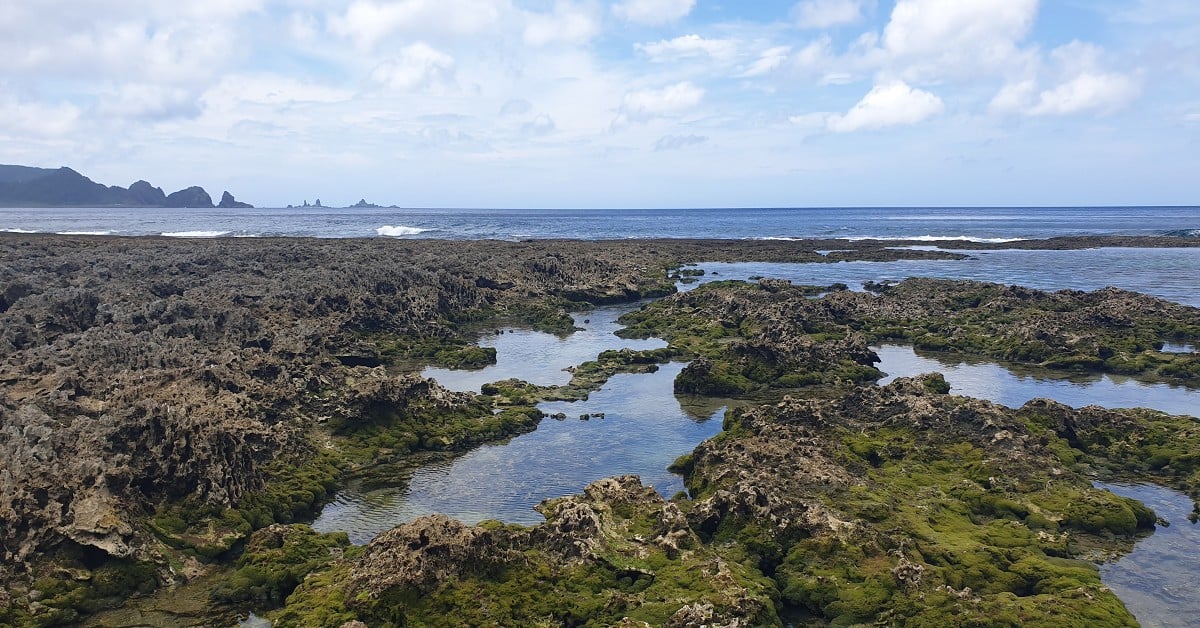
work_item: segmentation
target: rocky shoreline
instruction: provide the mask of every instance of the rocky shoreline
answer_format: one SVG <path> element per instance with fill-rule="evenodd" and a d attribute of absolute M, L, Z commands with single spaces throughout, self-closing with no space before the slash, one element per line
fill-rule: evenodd
<path fill-rule="evenodd" d="M 730 418 L 726 433 L 681 463 L 696 499 L 662 502 L 626 477 L 545 506 L 549 522 L 536 528 L 467 527 L 431 518 L 397 529 L 361 551 L 287 525 L 310 517 L 349 472 L 426 452 L 459 451 L 537 427 L 536 401 L 585 394 L 609 375 L 664 360 L 669 355 L 603 355 L 563 390 L 530 389 L 515 381 L 482 395 L 455 393 L 387 367 L 403 359 L 457 365 L 495 360 L 472 345 L 473 334 L 506 321 L 567 333 L 573 309 L 673 294 L 673 270 L 700 261 L 830 262 L 852 260 L 961 259 L 962 253 L 906 249 L 898 242 L 801 241 L 473 242 L 290 239 L 181 241 L 155 238 L 96 238 L 3 234 L 0 238 L 0 524 L 1 624 L 66 625 L 124 600 L 231 564 L 240 574 L 213 602 L 287 603 L 276 619 L 298 625 L 337 625 L 356 618 L 378 626 L 446 612 L 464 595 L 491 596 L 498 614 L 476 618 L 485 622 L 547 619 L 531 607 L 504 606 L 515 585 L 554 565 L 566 565 L 542 596 L 578 613 L 550 620 L 565 625 L 602 612 L 614 622 L 772 624 L 788 608 L 831 620 L 888 612 L 897 617 L 969 606 L 964 612 L 1050 612 L 1050 600 L 1100 598 L 1105 620 L 1122 618 L 1123 606 L 1078 566 L 1054 563 L 1077 555 L 1042 539 L 1042 534 L 1128 545 L 1128 535 L 1146 527 L 1146 515 L 1130 504 L 1087 493 L 1084 471 L 1154 459 L 1139 470 L 1196 491 L 1196 467 L 1186 453 L 1199 437 L 1183 420 L 1137 412 L 1009 411 L 943 395 L 934 379 L 877 389 L 867 340 L 890 338 L 1053 366 L 1197 380 L 1195 355 L 1158 355 L 1155 342 L 1200 340 L 1197 310 L 1123 292 L 1052 294 L 963 282 L 903 283 L 869 294 L 835 290 L 821 298 L 781 282 L 717 285 L 662 301 L 630 319 L 633 331 L 671 340 L 670 356 L 694 357 L 681 390 L 704 394 L 748 393 L 771 385 L 820 387 L 825 401 L 795 401 Z M 900 478 L 885 475 L 891 459 L 933 467 L 945 459 L 979 456 L 979 473 L 1015 448 L 1029 466 L 999 469 L 1019 482 L 995 487 L 972 474 L 970 496 L 951 494 L 945 508 L 989 529 L 994 520 L 1036 555 L 1027 558 L 1069 570 L 1070 586 L 1046 589 L 1034 581 L 983 593 L 956 574 L 971 565 L 931 562 L 905 539 L 917 529 L 871 536 L 881 562 L 871 573 L 843 574 L 849 550 L 825 539 L 829 560 L 819 566 L 788 564 L 789 553 L 829 530 L 788 527 L 810 516 L 868 528 Z M 785 436 L 791 445 L 816 439 L 834 496 L 779 489 L 797 480 L 759 468 L 755 479 L 730 479 L 736 455 L 713 453 L 723 446 L 766 452 Z M 895 438 L 915 440 L 945 416 L 961 416 L 967 427 L 936 451 L 849 440 L 844 430 L 901 406 L 913 425 Z M 955 242 L 954 248 L 1200 247 L 1180 238 L 1076 238 L 987 246 Z M 1062 491 L 1040 496 L 1023 489 L 1056 467 L 1055 483 L 1083 495 L 1099 514 L 1072 515 Z M 1005 354 L 1031 319 L 1040 321 L 1045 354 Z M 433 579 L 381 581 L 375 575 L 405 561 Z M 487 569 L 466 574 L 433 567 L 450 556 L 479 558 Z M 395 551 L 413 538 L 442 538 L 433 557 Z M 791 435 L 793 414 L 832 417 Z M 1011 321 L 1013 333 L 981 334 L 1000 319 Z M 858 582 L 867 588 L 829 589 L 829 578 Z M 1026 609 L 1022 587 L 1047 590 Z M 697 569 L 708 575 L 684 586 L 673 581 Z M 941 477 L 921 490 L 949 490 Z M 1005 429 L 978 428 L 979 416 Z"/>

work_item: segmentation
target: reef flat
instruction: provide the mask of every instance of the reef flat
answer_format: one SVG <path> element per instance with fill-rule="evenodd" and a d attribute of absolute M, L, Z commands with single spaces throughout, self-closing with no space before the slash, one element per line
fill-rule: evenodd
<path fill-rule="evenodd" d="M 605 355 L 577 369 L 571 385 L 549 390 L 503 381 L 480 394 L 454 393 L 397 367 L 409 362 L 480 366 L 496 359 L 472 343 L 479 332 L 509 322 L 567 334 L 572 310 L 673 294 L 681 265 L 703 261 L 833 262 L 853 260 L 960 259 L 964 253 L 897 248 L 898 242 L 799 241 L 475 242 L 289 239 L 181 241 L 146 238 L 84 238 L 0 235 L 0 500 L 0 622 L 18 625 L 68 625 L 132 597 L 227 569 L 211 597 L 214 607 L 245 602 L 277 606 L 280 625 L 416 624 L 457 611 L 465 623 L 774 623 L 799 608 L 816 620 L 860 621 L 872 613 L 931 618 L 951 607 L 1055 620 L 1050 601 L 1094 597 L 1104 618 L 1130 619 L 1085 564 L 1071 562 L 1089 544 L 1123 543 L 1154 519 L 1134 504 L 1087 490 L 1088 470 L 1129 469 L 1195 488 L 1195 431 L 1189 420 L 1131 411 L 1006 410 L 943 395 L 935 378 L 877 389 L 868 341 L 891 338 L 1068 368 L 1127 372 L 1194 382 L 1194 356 L 1160 354 L 1163 341 L 1196 342 L 1196 310 L 1126 293 L 1050 294 L 979 284 L 899 284 L 868 295 L 825 287 L 815 292 L 778 282 L 716 284 L 660 302 L 630 318 L 631 333 L 656 334 L 672 342 L 667 351 Z M 690 394 L 746 394 L 765 388 L 810 388 L 832 408 L 794 410 L 837 417 L 809 427 L 836 480 L 827 492 L 788 491 L 779 515 L 772 515 L 771 491 L 810 474 L 808 462 L 752 467 L 764 496 L 740 506 L 726 481 L 735 465 L 704 453 L 796 421 L 772 418 L 790 405 L 731 413 L 726 432 L 680 464 L 695 498 L 663 501 L 627 477 L 595 485 L 582 496 L 546 504 L 547 525 L 527 529 L 423 519 L 386 533 L 362 550 L 302 526 L 349 475 L 431 454 L 460 451 L 537 428 L 537 400 L 584 395 L 608 376 L 679 356 L 694 358 L 677 385 Z M 818 503 L 871 543 L 831 545 L 813 564 L 787 558 L 829 529 L 789 527 Z M 923 523 L 894 498 L 898 491 L 923 491 L 951 517 L 923 550 L 914 543 Z M 1041 354 L 1005 354 L 1024 321 L 1048 319 Z M 1183 246 L 1179 239 L 1078 240 L 1075 246 Z M 1002 573 L 982 573 L 977 553 L 1015 546 Z M 931 443 L 922 432 L 962 406 L 971 410 Z M 1019 565 L 1065 570 L 1056 584 L 1030 580 Z M 898 403 L 912 426 L 872 423 Z M 1029 464 L 1010 468 L 992 459 L 1017 446 Z M 844 571 L 864 561 L 857 551 L 881 559 L 869 571 Z M 1008 321 L 1013 334 L 984 335 L 978 329 Z M 516 594 L 534 581 L 543 583 L 534 603 Z M 1031 488 L 1056 469 L 1055 490 Z M 1063 612 L 1093 619 L 1088 609 L 1065 603 Z M 406 576 L 402 561 L 411 561 L 421 578 Z"/>

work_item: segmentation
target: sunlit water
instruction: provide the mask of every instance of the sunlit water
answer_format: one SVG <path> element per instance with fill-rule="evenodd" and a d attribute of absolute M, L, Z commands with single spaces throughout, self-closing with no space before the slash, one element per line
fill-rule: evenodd
<path fill-rule="evenodd" d="M 853 289 L 860 289 L 865 281 L 898 281 L 910 277 L 926 277 L 975 280 L 1018 285 L 1045 290 L 1094 290 L 1110 286 L 1142 292 L 1187 305 L 1200 306 L 1200 249 L 1129 249 L 1105 248 L 1080 251 L 1024 250 L 966 251 L 973 258 L 965 260 L 925 260 L 882 262 L 848 262 L 791 264 L 769 263 L 706 263 L 700 265 L 707 273 L 699 283 L 725 279 L 746 279 L 753 276 L 787 279 L 799 284 L 822 285 L 845 283 Z M 682 289 L 694 289 L 698 282 Z"/>
<path fill-rule="evenodd" d="M 1195 573 L 1200 562 L 1200 527 L 1187 520 L 1193 508 L 1193 501 L 1179 492 L 1152 485 L 1097 484 L 1115 493 L 1142 501 L 1171 525 L 1158 527 L 1152 535 L 1138 541 L 1134 551 L 1116 562 L 1100 566 L 1102 579 L 1122 600 L 1146 628 L 1182 628 L 1196 625 L 1200 617 L 1200 594 Z"/>
<path fill-rule="evenodd" d="M 680 478 L 666 471 L 671 462 L 721 430 L 723 408 L 690 408 L 673 394 L 673 380 L 684 364 L 676 363 L 662 366 L 657 373 L 646 375 L 618 374 L 585 402 L 553 402 L 538 406 L 548 414 L 566 413 L 567 420 L 544 419 L 537 430 L 501 444 L 485 445 L 459 457 L 418 468 L 407 485 L 365 492 L 350 487 L 338 494 L 334 502 L 327 505 L 313 527 L 323 531 L 345 530 L 355 543 L 365 543 L 381 531 L 426 514 L 443 513 L 468 523 L 495 518 L 509 523 L 534 524 L 544 519 L 532 508 L 544 499 L 578 493 L 586 484 L 613 475 L 636 474 L 666 497 L 684 489 Z M 604 418 L 579 419 L 581 414 L 602 414 Z"/>
<path fill-rule="evenodd" d="M 515 377 L 537 385 L 565 385 L 571 380 L 571 374 L 564 369 L 595 359 L 601 351 L 625 348 L 641 350 L 665 347 L 667 343 L 659 339 L 629 340 L 616 337 L 613 333 L 622 327 L 616 319 L 623 314 L 637 308 L 636 303 L 596 308 L 586 313 L 574 314 L 575 325 L 582 330 L 569 335 L 559 336 L 535 331 L 506 328 L 498 335 L 485 335 L 478 344 L 484 347 L 494 347 L 497 351 L 497 364 L 482 369 L 470 371 L 437 368 L 426 368 L 421 376 L 435 379 L 442 385 L 453 390 L 479 393 L 481 385 Z"/>
<path fill-rule="evenodd" d="M 1083 375 L 1011 365 L 1011 369 L 992 362 L 959 354 L 937 353 L 917 353 L 909 346 L 886 345 L 874 348 L 882 361 L 877 367 L 888 375 L 879 382 L 884 385 L 899 377 L 910 377 L 921 373 L 938 372 L 943 374 L 954 394 L 989 400 L 1011 407 L 1020 407 L 1033 398 L 1049 398 L 1074 407 L 1096 405 L 1111 408 L 1151 408 L 1172 414 L 1196 416 L 1200 411 L 1200 389 L 1162 383 L 1147 383 L 1126 377 L 1111 375 Z"/>

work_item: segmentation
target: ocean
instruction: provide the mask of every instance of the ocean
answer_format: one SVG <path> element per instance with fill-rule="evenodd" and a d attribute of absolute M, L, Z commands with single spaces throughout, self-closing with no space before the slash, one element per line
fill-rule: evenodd
<path fill-rule="evenodd" d="M 81 235 L 200 237 L 295 237 L 346 238 L 369 237 L 508 240 L 539 239 L 706 238 L 741 239 L 840 238 L 914 239 L 935 242 L 962 240 L 995 242 L 1077 235 L 1158 235 L 1170 231 L 1200 229 L 1200 207 L 962 208 L 831 208 L 657 209 L 335 209 L 310 207 L 288 209 L 0 208 L 0 231 Z"/>

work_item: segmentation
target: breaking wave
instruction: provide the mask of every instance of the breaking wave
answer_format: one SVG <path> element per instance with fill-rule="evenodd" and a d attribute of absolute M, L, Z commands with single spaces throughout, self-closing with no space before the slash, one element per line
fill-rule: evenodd
<path fill-rule="evenodd" d="M 224 236 L 229 234 L 229 231 L 182 231 L 180 232 L 165 232 L 160 235 L 165 237 L 186 238 L 212 238 Z"/>
<path fill-rule="evenodd" d="M 432 229 L 404 226 L 393 226 L 385 225 L 376 229 L 376 233 L 380 236 L 391 237 L 396 237 L 416 235 L 430 231 Z"/>

